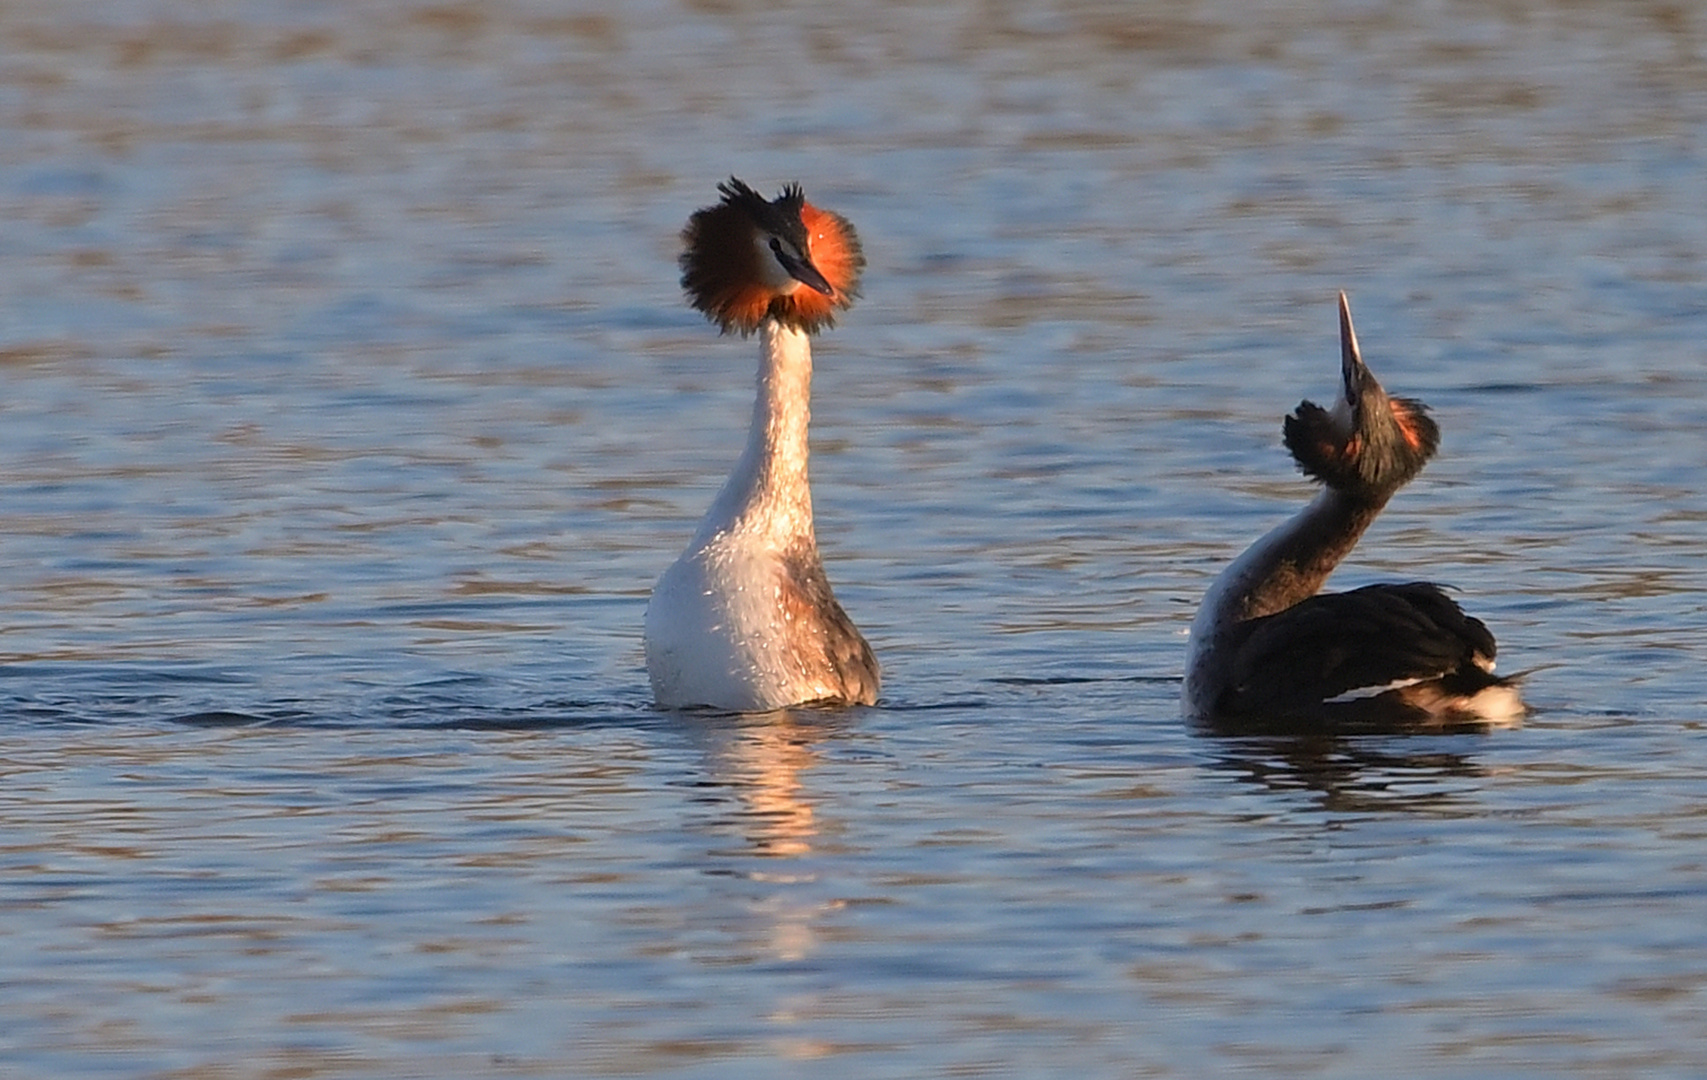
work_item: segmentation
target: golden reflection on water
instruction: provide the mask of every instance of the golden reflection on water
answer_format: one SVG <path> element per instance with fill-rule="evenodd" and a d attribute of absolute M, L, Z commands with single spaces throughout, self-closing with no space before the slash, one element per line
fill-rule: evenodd
<path fill-rule="evenodd" d="M 827 719 L 808 710 L 788 710 L 757 717 L 742 717 L 716 732 L 706 756 L 710 778 L 733 794 L 740 812 L 727 824 L 740 837 L 741 847 L 723 853 L 765 859 L 765 865 L 744 867 L 741 877 L 774 890 L 748 904 L 747 916 L 759 921 L 759 948 L 774 961 L 800 962 L 816 952 L 819 942 L 815 925 L 827 908 L 821 898 L 800 896 L 794 888 L 815 882 L 816 872 L 798 863 L 812 855 L 822 826 L 805 775 L 821 762 L 816 744 L 826 736 Z"/>
<path fill-rule="evenodd" d="M 756 852 L 778 857 L 798 857 L 809 853 L 818 830 L 815 809 L 806 796 L 802 776 L 818 759 L 809 742 L 809 729 L 802 730 L 789 718 L 774 726 L 744 728 L 732 748 L 733 762 L 743 783 L 740 791 L 747 806 L 753 832 L 748 834 Z"/>

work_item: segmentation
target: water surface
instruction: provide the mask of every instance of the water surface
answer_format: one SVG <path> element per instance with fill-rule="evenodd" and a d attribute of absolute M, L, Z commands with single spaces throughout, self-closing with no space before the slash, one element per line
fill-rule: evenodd
<path fill-rule="evenodd" d="M 16 1077 L 675 1076 L 1697 1076 L 1707 1059 L 1705 458 L 1707 20 L 1664 3 L 1011 5 L 229 3 L 71 2 L 0 9 L 0 257 L 5 268 L 0 407 L 0 1068 Z M 858 225 L 870 262 L 864 300 L 818 344 L 813 461 L 821 544 L 839 595 L 886 665 L 885 699 L 873 709 L 724 720 L 652 711 L 638 647 L 643 603 L 736 456 L 751 403 L 754 346 L 716 333 L 679 301 L 673 263 L 678 227 L 731 172 L 767 191 L 792 180 Z M 1520 731 L 1432 738 L 1214 740 L 1183 727 L 1176 706 L 1186 624 L 1215 571 L 1308 494 L 1279 445 L 1280 416 L 1337 378 L 1335 289 L 1350 290 L 1365 353 L 1392 390 L 1428 400 L 1444 431 L 1442 454 L 1379 521 L 1335 585 L 1428 575 L 1490 623 L 1537 712 Z"/>

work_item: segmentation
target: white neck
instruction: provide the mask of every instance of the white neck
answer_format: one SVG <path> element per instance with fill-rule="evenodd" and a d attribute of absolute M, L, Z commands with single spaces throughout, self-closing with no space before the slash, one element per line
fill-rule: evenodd
<path fill-rule="evenodd" d="M 809 335 L 767 318 L 759 327 L 761 353 L 754 410 L 746 446 L 736 466 L 701 523 L 696 543 L 720 532 L 756 533 L 780 540 L 812 536 L 813 522 L 808 474 L 811 362 Z"/>

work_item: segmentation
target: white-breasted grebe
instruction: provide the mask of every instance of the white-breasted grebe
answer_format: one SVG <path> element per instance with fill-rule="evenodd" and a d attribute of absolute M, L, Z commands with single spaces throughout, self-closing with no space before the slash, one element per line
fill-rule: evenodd
<path fill-rule="evenodd" d="M 799 185 L 790 185 L 772 202 L 733 177 L 719 187 L 721 202 L 693 213 L 683 232 L 682 285 L 692 305 L 726 333 L 759 334 L 761 349 L 757 397 L 745 449 L 682 556 L 660 577 L 647 607 L 644 634 L 647 665 L 656 703 L 665 708 L 702 707 L 739 712 L 767 711 L 802 704 L 872 704 L 878 695 L 879 667 L 871 649 L 836 601 L 823 568 L 815 537 L 807 466 L 811 367 L 810 334 L 826 327 L 856 299 L 864 259 L 856 233 L 845 218 L 807 203 Z"/>
<path fill-rule="evenodd" d="M 1514 724 L 1525 712 L 1515 681 L 1494 676 L 1495 640 L 1482 622 L 1465 614 L 1438 586 L 1428 583 L 1376 584 L 1342 593 L 1316 593 L 1396 491 L 1420 472 L 1437 448 L 1438 429 L 1420 400 L 1389 397 L 1361 358 L 1345 292 L 1339 294 L 1343 394 L 1330 411 L 1306 400 L 1284 422 L 1284 442 L 1302 471 L 1324 487 L 1305 509 L 1261 538 L 1229 566 L 1209 589 L 1192 625 L 1182 704 L 1186 717 L 1230 731 L 1379 728 L 1420 730 Z"/>

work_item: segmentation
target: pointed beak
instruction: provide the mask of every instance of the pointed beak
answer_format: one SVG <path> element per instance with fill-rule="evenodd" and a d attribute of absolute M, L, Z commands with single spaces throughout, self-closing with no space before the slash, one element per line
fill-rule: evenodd
<path fill-rule="evenodd" d="M 777 257 L 779 262 L 791 277 L 805 285 L 826 296 L 834 296 L 835 289 L 808 259 L 796 259 L 778 250 Z"/>
<path fill-rule="evenodd" d="M 1362 359 L 1352 320 L 1346 293 L 1342 289 L 1339 293 L 1340 334 L 1342 351 L 1342 380 L 1345 404 L 1355 412 L 1359 411 L 1367 385 L 1374 380 Z"/>

